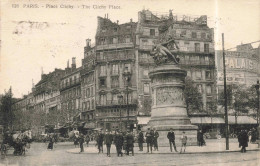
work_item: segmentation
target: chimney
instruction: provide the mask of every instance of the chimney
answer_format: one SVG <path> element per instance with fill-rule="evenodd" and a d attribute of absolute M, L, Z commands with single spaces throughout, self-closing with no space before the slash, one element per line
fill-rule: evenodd
<path fill-rule="evenodd" d="M 67 62 L 67 68 L 69 68 L 69 59 Z"/>
<path fill-rule="evenodd" d="M 119 21 L 118 19 L 117 22 L 117 26 L 119 22 Z"/>
<path fill-rule="evenodd" d="M 75 63 L 76 57 L 72 57 L 72 66 L 71 64 L 72 70 L 76 69 L 76 61 Z"/>
<path fill-rule="evenodd" d="M 107 14 L 107 20 L 108 18 L 108 12 Z"/>
<path fill-rule="evenodd" d="M 132 17 L 130 20 L 131 24 L 132 22 Z"/>
<path fill-rule="evenodd" d="M 91 39 L 87 38 L 89 39 L 86 39 L 86 45 L 88 47 L 86 48 L 91 47 Z"/>

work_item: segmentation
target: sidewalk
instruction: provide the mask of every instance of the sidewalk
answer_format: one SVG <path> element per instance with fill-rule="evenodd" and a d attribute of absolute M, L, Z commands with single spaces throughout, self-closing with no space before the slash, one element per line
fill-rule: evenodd
<path fill-rule="evenodd" d="M 186 154 L 203 153 L 220 153 L 235 152 L 239 152 L 241 148 L 238 147 L 239 143 L 238 145 L 237 139 L 235 140 L 230 139 L 229 148 L 231 150 L 226 150 L 226 148 L 225 139 L 219 139 L 221 140 L 215 139 L 208 140 L 210 139 L 206 140 L 206 146 L 201 147 L 197 146 L 187 146 L 185 152 Z M 83 154 L 96 154 L 98 153 L 98 149 L 94 145 L 90 145 L 88 148 L 84 143 L 84 150 Z M 164 154 L 177 153 L 175 152 L 170 152 L 170 148 L 168 147 L 159 147 L 159 151 L 153 151 L 154 154 Z M 260 151 L 260 148 L 258 148 L 258 144 L 253 144 L 249 143 L 247 148 L 247 151 Z M 144 145 L 143 151 L 139 151 L 139 150 L 138 146 L 135 146 L 134 151 L 135 154 L 146 154 L 147 150 L 146 143 Z M 66 151 L 69 153 L 75 153 L 75 154 L 80 152 L 80 148 L 73 148 L 75 149 L 70 149 Z M 111 145 L 111 154 L 116 153 L 116 150 L 115 145 Z M 106 153 L 106 147 L 107 146 L 103 145 L 103 153 Z M 177 149 L 179 152 L 181 147 L 177 147 Z"/>

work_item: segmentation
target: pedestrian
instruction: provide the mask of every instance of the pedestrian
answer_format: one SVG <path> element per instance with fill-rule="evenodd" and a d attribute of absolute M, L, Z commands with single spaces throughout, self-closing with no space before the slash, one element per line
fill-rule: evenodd
<path fill-rule="evenodd" d="M 103 154 L 103 145 L 104 135 L 102 131 L 102 129 L 99 133 L 98 131 L 97 138 L 97 143 L 99 152 L 97 153 L 101 153 L 102 152 Z"/>
<path fill-rule="evenodd" d="M 143 131 L 139 131 L 138 136 L 138 141 L 139 151 L 143 151 L 143 150 L 144 136 L 142 132 Z"/>
<path fill-rule="evenodd" d="M 153 141 L 154 147 L 154 151 L 158 151 L 158 139 L 159 135 L 158 131 L 154 128 L 154 137 Z"/>
<path fill-rule="evenodd" d="M 241 149 L 241 153 L 245 153 L 246 151 L 246 147 L 248 147 L 248 142 L 249 140 L 247 132 L 245 130 L 241 130 L 241 131 L 238 136 L 239 147 L 243 147 Z"/>
<path fill-rule="evenodd" d="M 176 148 L 175 141 L 175 135 L 172 128 L 171 128 L 169 133 L 168 131 L 167 138 L 169 139 L 170 149 L 172 153 L 172 144 L 174 147 L 175 152 L 178 152 Z"/>
<path fill-rule="evenodd" d="M 53 146 L 54 140 L 52 136 L 50 134 L 49 139 L 49 143 L 47 149 L 53 150 Z"/>
<path fill-rule="evenodd" d="M 123 155 L 122 150 L 122 149 L 124 141 L 123 135 L 122 135 L 121 131 L 117 131 L 115 132 L 114 143 L 116 147 L 117 154 L 118 158 L 120 154 L 122 158 Z"/>
<path fill-rule="evenodd" d="M 123 147 L 124 153 L 127 154 L 127 148 L 126 150 L 127 144 L 127 138 L 126 140 L 127 136 L 127 133 L 125 132 L 123 132 L 123 140 L 124 138 Z"/>
<path fill-rule="evenodd" d="M 134 156 L 134 138 L 133 134 L 129 131 L 128 130 L 126 137 L 127 142 L 126 140 L 127 144 L 126 147 L 127 155 L 129 155 L 130 150 L 132 152 L 132 156 Z"/>
<path fill-rule="evenodd" d="M 78 136 L 76 134 L 74 137 L 74 142 L 75 148 L 79 145 L 78 138 Z"/>
<path fill-rule="evenodd" d="M 149 153 L 149 147 L 151 152 L 152 154 L 152 149 L 153 135 L 154 137 L 153 132 L 149 129 L 151 128 L 148 128 L 145 136 L 146 137 L 147 149 L 147 153 Z"/>
<path fill-rule="evenodd" d="M 185 152 L 187 141 L 187 137 L 184 131 L 183 132 L 181 138 L 181 144 L 182 142 L 180 153 L 182 153 L 182 148 L 184 148 L 184 152 L 183 150 L 184 154 Z"/>
<path fill-rule="evenodd" d="M 90 139 L 90 137 L 88 133 L 85 138 L 87 146 L 88 147 Z"/>
<path fill-rule="evenodd" d="M 198 146 L 201 146 L 202 148 L 203 144 L 205 144 L 205 143 L 203 135 L 202 130 L 199 130 L 198 134 L 197 132 L 197 136 Z"/>
<path fill-rule="evenodd" d="M 257 139 L 257 131 L 254 127 L 251 132 L 251 137 L 250 141 L 251 143 L 255 143 Z"/>
<path fill-rule="evenodd" d="M 107 156 L 110 157 L 111 157 L 110 154 L 111 145 L 113 140 L 113 136 L 107 129 L 104 137 L 104 143 L 106 144 L 107 150 Z"/>
<path fill-rule="evenodd" d="M 79 137 L 78 141 L 79 139 L 80 151 L 80 152 L 84 152 L 84 145 L 83 147 L 84 141 L 84 137 L 82 133 L 80 133 Z"/>

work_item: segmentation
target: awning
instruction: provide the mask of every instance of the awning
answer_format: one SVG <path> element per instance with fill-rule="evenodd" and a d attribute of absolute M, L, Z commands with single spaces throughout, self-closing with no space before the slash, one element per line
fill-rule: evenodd
<path fill-rule="evenodd" d="M 223 124 L 225 123 L 223 118 L 219 117 L 191 117 L 190 119 L 192 124 Z"/>
<path fill-rule="evenodd" d="M 93 129 L 95 128 L 95 123 L 93 122 L 87 122 L 89 123 L 85 123 L 84 128 Z"/>
<path fill-rule="evenodd" d="M 236 116 L 228 116 L 228 120 L 229 124 L 257 124 L 256 118 L 255 120 L 254 118 L 247 116 L 237 116 L 237 121 L 235 117 Z"/>
<path fill-rule="evenodd" d="M 138 115 L 137 119 L 138 125 L 147 125 L 149 121 L 151 119 L 150 115 L 149 117 L 144 116 L 146 117 L 141 117 L 143 116 L 139 117 Z"/>

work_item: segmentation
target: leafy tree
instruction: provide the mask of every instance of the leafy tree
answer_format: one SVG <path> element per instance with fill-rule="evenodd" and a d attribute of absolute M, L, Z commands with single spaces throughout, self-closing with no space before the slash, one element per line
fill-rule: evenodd
<path fill-rule="evenodd" d="M 185 98 L 188 114 L 203 113 L 205 113 L 205 110 L 203 110 L 203 106 L 202 95 L 198 90 L 195 83 L 191 78 L 187 77 L 186 76 L 185 85 L 184 96 Z"/>
<path fill-rule="evenodd" d="M 11 88 L 10 88 L 8 92 L 5 92 L 4 96 L 3 94 L 0 101 L 1 103 L 0 109 L 0 113 L 2 118 L 1 120 L 4 128 L 4 131 L 7 131 L 8 129 L 12 129 L 13 123 L 15 117 L 11 107 L 12 105 L 13 100 L 12 96 L 13 96 Z"/>
<path fill-rule="evenodd" d="M 248 114 L 252 111 L 256 112 L 257 108 L 257 95 L 254 86 L 250 87 L 247 87 L 243 85 L 236 85 L 232 84 L 234 85 L 228 85 L 227 88 L 227 101 L 228 109 L 233 109 L 235 112 L 235 114 Z M 224 91 L 222 91 L 221 93 L 220 91 L 218 103 L 224 107 Z"/>

